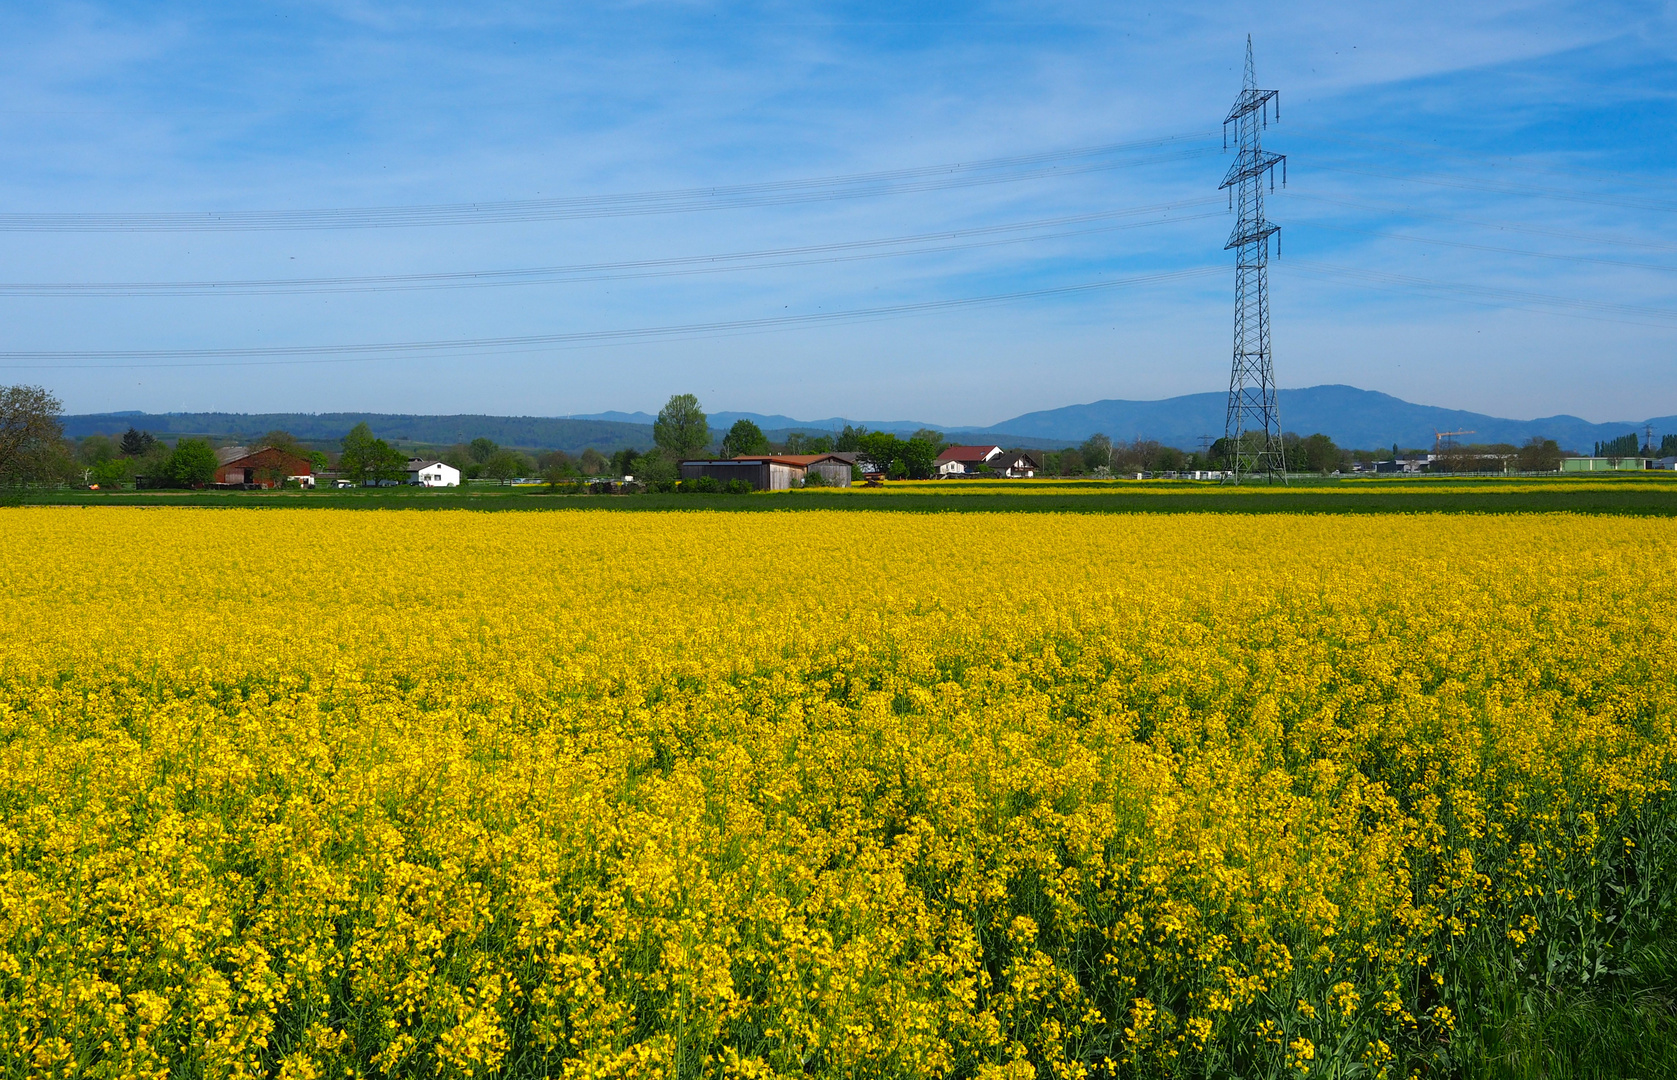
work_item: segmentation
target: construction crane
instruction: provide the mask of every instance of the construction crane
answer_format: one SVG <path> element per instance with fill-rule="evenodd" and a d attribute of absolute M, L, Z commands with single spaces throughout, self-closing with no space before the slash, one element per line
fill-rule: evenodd
<path fill-rule="evenodd" d="M 1440 432 L 1435 429 L 1435 454 L 1442 454 L 1449 450 L 1454 449 L 1456 445 L 1454 440 L 1457 436 L 1475 434 L 1474 430 L 1463 430 L 1444 432 Z"/>

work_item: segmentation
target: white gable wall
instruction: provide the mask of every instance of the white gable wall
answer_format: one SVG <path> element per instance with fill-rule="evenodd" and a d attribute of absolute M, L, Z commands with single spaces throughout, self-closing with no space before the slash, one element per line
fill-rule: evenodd
<path fill-rule="evenodd" d="M 433 463 L 409 473 L 410 480 L 422 486 L 433 487 L 459 486 L 461 477 L 458 469 L 443 463 Z"/>

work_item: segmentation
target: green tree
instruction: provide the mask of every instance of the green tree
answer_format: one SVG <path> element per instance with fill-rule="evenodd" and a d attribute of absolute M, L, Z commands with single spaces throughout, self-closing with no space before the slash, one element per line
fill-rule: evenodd
<path fill-rule="evenodd" d="M 51 482 L 61 479 L 66 465 L 60 416 L 62 403 L 45 389 L 37 386 L 13 385 L 0 388 L 0 484 L 19 485 Z"/>
<path fill-rule="evenodd" d="M 711 441 L 707 418 L 696 396 L 689 394 L 671 395 L 654 423 L 654 442 L 673 462 L 693 457 Z"/>
<path fill-rule="evenodd" d="M 640 452 L 633 448 L 624 448 L 614 452 L 610 460 L 610 470 L 613 475 L 620 477 L 634 475 L 635 462 Z"/>
<path fill-rule="evenodd" d="M 551 482 L 554 477 L 562 478 L 575 477 L 578 473 L 577 464 L 568 453 L 562 450 L 553 450 L 538 457 L 536 461 L 536 468 L 544 478 Z"/>
<path fill-rule="evenodd" d="M 1341 456 L 1340 450 L 1330 437 L 1321 433 L 1315 433 L 1299 441 L 1296 452 L 1298 467 L 1305 471 L 1311 471 L 1326 475 L 1338 469 Z M 1290 467 L 1295 459 L 1290 453 L 1288 460 Z"/>
<path fill-rule="evenodd" d="M 1080 476 L 1086 471 L 1086 465 L 1081 451 L 1076 448 L 1065 448 L 1059 455 L 1059 474 L 1063 476 Z"/>
<path fill-rule="evenodd" d="M 527 457 L 518 451 L 502 448 L 483 463 L 483 475 L 496 479 L 505 480 L 524 476 L 533 470 Z"/>
<path fill-rule="evenodd" d="M 101 464 L 119 456 L 119 449 L 117 443 L 107 436 L 100 434 L 92 434 L 81 439 L 77 446 L 77 458 L 83 465 L 92 466 Z"/>
<path fill-rule="evenodd" d="M 574 482 L 579 475 L 575 463 L 562 451 L 554 451 L 542 457 L 537 463 L 543 479 L 550 489 L 554 489 L 563 484 Z"/>
<path fill-rule="evenodd" d="M 481 465 L 487 463 L 501 448 L 493 441 L 485 437 L 479 437 L 472 440 L 468 447 L 468 452 L 473 461 Z"/>
<path fill-rule="evenodd" d="M 846 424 L 834 442 L 833 450 L 839 452 L 853 452 L 860 453 L 863 448 L 863 440 L 870 434 L 864 426 L 853 426 Z"/>
<path fill-rule="evenodd" d="M 724 438 L 721 445 L 722 456 L 726 458 L 742 455 L 761 454 L 768 450 L 768 440 L 757 424 L 746 418 L 739 418 L 732 426 Z"/>
<path fill-rule="evenodd" d="M 1593 456 L 1604 457 L 1614 457 L 1633 456 L 1639 453 L 1640 440 L 1636 433 L 1632 432 L 1611 440 L 1599 441 L 1595 444 L 1595 452 Z"/>
<path fill-rule="evenodd" d="M 661 449 L 653 449 L 633 460 L 633 474 L 638 482 L 644 483 L 649 491 L 672 491 L 679 477 L 679 471 L 675 462 Z"/>
<path fill-rule="evenodd" d="M 784 445 L 784 452 L 790 454 L 826 454 L 834 451 L 834 437 L 830 434 L 814 435 L 810 433 L 793 431 L 789 434 Z"/>
<path fill-rule="evenodd" d="M 133 462 L 124 457 L 114 457 L 93 464 L 87 472 L 86 479 L 88 483 L 103 487 L 116 487 L 131 481 L 134 471 Z"/>
<path fill-rule="evenodd" d="M 1113 461 L 1113 445 L 1111 439 L 1103 433 L 1095 433 L 1081 444 L 1080 451 L 1086 469 L 1111 468 Z"/>
<path fill-rule="evenodd" d="M 904 443 L 892 432 L 877 431 L 862 433 L 856 453 L 871 466 L 868 471 L 889 473 L 891 464 L 902 456 Z M 904 474 L 907 468 L 905 463 Z"/>
<path fill-rule="evenodd" d="M 579 460 L 579 465 L 581 473 L 586 476 L 598 476 L 604 474 L 609 467 L 609 462 L 599 451 L 592 447 L 584 448 Z"/>
<path fill-rule="evenodd" d="M 901 446 L 899 457 L 903 463 L 910 478 L 919 479 L 930 479 L 936 474 L 936 460 L 941 449 L 940 445 L 921 437 L 917 434 Z"/>
<path fill-rule="evenodd" d="M 362 422 L 356 425 L 342 440 L 343 449 L 339 461 L 339 473 L 362 484 L 371 481 L 398 481 L 406 477 L 406 456 L 374 436 L 366 423 Z"/>
<path fill-rule="evenodd" d="M 934 447 L 934 457 L 943 450 L 948 443 L 943 433 L 934 429 L 922 428 L 913 433 L 909 441 L 921 440 Z"/>
<path fill-rule="evenodd" d="M 193 488 L 206 486 L 214 482 L 219 462 L 214 449 L 207 440 L 184 438 L 178 440 L 165 465 L 165 475 L 172 484 L 178 487 Z"/>

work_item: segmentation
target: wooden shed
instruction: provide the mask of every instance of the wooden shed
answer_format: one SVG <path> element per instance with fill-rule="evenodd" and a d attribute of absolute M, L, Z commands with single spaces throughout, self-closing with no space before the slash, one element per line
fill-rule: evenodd
<path fill-rule="evenodd" d="M 851 485 L 852 469 L 855 455 L 842 455 L 835 453 L 804 455 L 778 455 L 776 460 L 791 462 L 802 462 L 807 473 L 818 473 L 829 487 L 847 487 Z"/>

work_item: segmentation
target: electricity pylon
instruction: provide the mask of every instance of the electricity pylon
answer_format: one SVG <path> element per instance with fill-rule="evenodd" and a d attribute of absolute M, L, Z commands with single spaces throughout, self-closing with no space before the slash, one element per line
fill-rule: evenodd
<path fill-rule="evenodd" d="M 1248 35 L 1243 89 L 1223 123 L 1226 151 L 1229 125 L 1235 125 L 1238 154 L 1219 188 L 1230 189 L 1231 212 L 1238 206 L 1238 221 L 1224 250 L 1237 250 L 1234 347 L 1224 440 L 1229 460 L 1228 480 L 1237 484 L 1242 476 L 1257 473 L 1285 482 L 1285 463 L 1271 351 L 1267 273 L 1270 237 L 1279 233 L 1279 227 L 1266 222 L 1263 210 L 1263 183 L 1266 176 L 1273 193 L 1275 166 L 1281 165 L 1285 185 L 1285 156 L 1263 151 L 1260 138 L 1272 108 L 1279 121 L 1278 91 L 1256 88 L 1252 44 Z"/>

